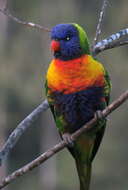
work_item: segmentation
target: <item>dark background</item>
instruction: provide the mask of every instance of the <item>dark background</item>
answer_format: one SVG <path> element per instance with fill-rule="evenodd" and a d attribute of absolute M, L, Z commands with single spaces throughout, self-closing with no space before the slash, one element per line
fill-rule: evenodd
<path fill-rule="evenodd" d="M 44 87 L 45 75 L 47 68 L 52 57 L 49 46 L 50 41 L 50 37 L 49 33 L 40 31 L 20 25 L 9 19 L 0 13 L 0 148 L 4 143 L 10 134 L 21 120 L 26 116 L 45 99 Z M 102 144 L 93 164 L 93 175 L 91 185 L 91 189 L 104 190 L 128 190 L 128 182 L 127 178 L 128 174 L 128 126 L 127 122 L 128 110 L 128 104 L 127 102 L 109 116 L 107 128 Z M 51 28 L 57 23 L 76 22 L 84 27 L 92 43 L 94 37 L 100 9 L 101 9 L 102 0 L 90 0 L 88 1 L 82 0 L 24 0 L 20 1 L 14 0 L 8 0 L 8 7 L 12 14 L 25 20 L 31 21 L 42 25 Z M 18 179 L 6 188 L 9 190 L 39 190 L 43 189 L 48 190 L 68 190 L 72 189 L 76 190 L 79 186 L 78 179 L 73 159 L 66 149 L 49 160 L 33 171 Z M 19 141 L 0 170 L 0 178 L 6 174 L 6 175 L 32 160 L 60 140 L 55 127 L 50 111 L 46 112 L 26 132 Z M 113 86 L 111 97 L 111 101 L 118 97 L 122 92 L 128 88 L 128 46 L 107 50 L 97 57 L 105 66 L 109 72 L 112 80 Z M 122 29 L 127 27 L 128 13 L 127 9 L 128 5 L 128 0 L 110 1 L 106 12 L 101 39 L 102 39 Z M 4 6 L 5 0 L 0 0 L 0 7 Z"/>

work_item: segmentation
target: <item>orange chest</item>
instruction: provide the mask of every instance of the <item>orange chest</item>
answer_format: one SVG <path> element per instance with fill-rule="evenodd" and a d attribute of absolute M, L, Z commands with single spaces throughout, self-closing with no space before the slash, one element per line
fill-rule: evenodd
<path fill-rule="evenodd" d="M 47 79 L 48 87 L 53 91 L 59 91 L 64 93 L 67 94 L 83 90 L 91 86 L 102 86 L 104 83 L 104 70 L 101 64 L 93 59 L 91 61 L 91 56 L 87 55 L 86 55 L 79 58 L 71 61 L 67 61 L 53 60 L 50 65 L 47 74 Z"/>

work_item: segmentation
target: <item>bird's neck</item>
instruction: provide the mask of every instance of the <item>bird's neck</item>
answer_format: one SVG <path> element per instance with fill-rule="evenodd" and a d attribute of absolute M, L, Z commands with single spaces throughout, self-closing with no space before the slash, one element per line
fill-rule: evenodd
<path fill-rule="evenodd" d="M 69 55 L 67 52 L 67 55 L 64 55 L 60 52 L 55 52 L 54 55 L 55 59 L 59 60 L 64 62 L 67 61 L 69 62 L 70 60 L 70 62 L 80 58 L 82 57 L 84 53 L 81 52 L 83 51 L 74 51 L 76 52 Z"/>

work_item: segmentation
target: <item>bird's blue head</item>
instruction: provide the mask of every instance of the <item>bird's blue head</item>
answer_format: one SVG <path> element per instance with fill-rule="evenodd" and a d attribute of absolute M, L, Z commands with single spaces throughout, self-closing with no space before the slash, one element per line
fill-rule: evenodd
<path fill-rule="evenodd" d="M 55 58 L 57 58 L 63 60 L 69 60 L 77 58 L 84 54 L 90 54 L 89 45 L 86 33 L 85 32 L 78 24 L 59 24 L 52 28 L 51 35 L 51 49 L 53 50 Z"/>

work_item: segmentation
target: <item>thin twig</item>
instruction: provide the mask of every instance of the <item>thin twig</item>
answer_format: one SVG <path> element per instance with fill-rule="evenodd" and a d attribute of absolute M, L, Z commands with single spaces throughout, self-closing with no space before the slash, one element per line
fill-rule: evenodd
<path fill-rule="evenodd" d="M 106 8 L 107 6 L 108 0 L 103 0 L 102 8 L 101 9 L 98 23 L 95 36 L 93 44 L 93 48 L 91 49 L 93 49 L 97 42 L 98 42 L 100 34 L 101 34 L 102 24 L 103 24 L 103 20 L 105 13 Z"/>
<path fill-rule="evenodd" d="M 19 169 L 14 172 L 8 176 L 3 179 L 0 185 L 0 189 L 1 189 L 11 183 L 12 181 L 30 171 L 41 164 L 42 163 L 66 147 L 66 145 L 64 141 L 61 141 L 60 143 L 56 145 L 52 148 L 50 149 L 46 152 L 41 155 L 31 162 Z M 103 116 L 106 117 L 112 112 L 116 109 L 128 99 L 128 89 L 127 91 L 123 93 L 120 97 L 111 103 L 107 108 L 102 111 Z M 74 141 L 83 133 L 92 132 L 90 131 L 94 129 L 94 125 L 98 119 L 95 117 L 91 120 L 84 126 L 80 129 L 76 131 L 76 132 L 72 134 L 72 138 Z"/>
<path fill-rule="evenodd" d="M 27 128 L 31 126 L 33 122 L 37 119 L 42 112 L 47 110 L 49 106 L 47 100 L 44 101 L 31 113 L 21 122 L 11 134 L 8 139 L 4 146 L 3 147 L 0 153 L 0 165 L 2 165 L 3 160 L 5 160 L 10 152 L 13 148 L 21 136 L 25 132 Z"/>
<path fill-rule="evenodd" d="M 117 47 L 128 44 L 128 28 L 121 30 L 118 32 L 114 34 L 113 34 L 107 38 L 99 42 L 95 45 L 92 53 L 94 54 L 92 55 L 96 55 L 101 52 L 105 50 Z M 120 41 L 124 36 L 126 39 L 127 40 Z"/>
<path fill-rule="evenodd" d="M 27 22 L 20 19 L 16 17 L 11 14 L 5 9 L 3 10 L 4 9 L 0 9 L 0 12 L 5 15 L 9 18 L 18 23 L 29 27 L 34 28 L 48 32 L 52 31 L 51 30 L 38 24 L 36 24 L 32 22 Z"/>
<path fill-rule="evenodd" d="M 120 31 L 99 42 L 97 43 L 96 43 L 98 39 L 96 36 L 94 42 L 92 53 L 95 56 L 99 53 L 105 50 L 120 46 L 125 45 L 127 44 L 127 40 L 122 42 L 119 42 L 115 44 L 115 40 L 123 38 L 121 37 L 127 35 L 128 35 L 128 28 L 125 29 Z M 0 12 L 16 22 L 20 24 L 22 24 L 26 26 L 35 28 L 49 32 L 51 31 L 51 30 L 42 26 L 38 24 L 32 23 L 34 22 L 29 22 L 23 21 L 9 13 L 8 13 L 7 9 L 0 9 Z M 99 24 L 98 22 L 97 31 L 98 31 L 101 26 L 103 19 L 103 17 L 106 5 L 105 2 L 107 3 L 107 0 L 104 0 L 103 6 L 100 15 Z M 98 34 L 97 37 L 100 34 L 99 32 L 96 32 Z M 101 29 L 100 30 L 101 33 L 101 30 Z"/>

